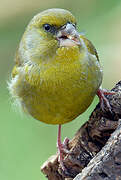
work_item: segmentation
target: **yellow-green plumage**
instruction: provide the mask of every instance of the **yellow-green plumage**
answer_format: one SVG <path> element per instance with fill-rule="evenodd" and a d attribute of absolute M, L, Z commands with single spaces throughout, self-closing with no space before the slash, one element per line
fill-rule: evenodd
<path fill-rule="evenodd" d="M 10 90 L 13 96 L 19 100 L 24 110 L 30 114 L 36 119 L 49 124 L 63 124 L 73 120 L 80 114 L 84 112 L 88 107 L 91 103 L 102 81 L 102 72 L 96 51 L 92 44 L 84 37 L 80 35 L 80 41 L 83 46 L 59 47 L 57 40 L 50 34 L 47 34 L 42 28 L 42 23 L 50 23 L 56 25 L 58 27 L 62 26 L 68 22 L 75 23 L 75 19 L 72 14 L 67 11 L 63 10 L 54 9 L 47 12 L 40 14 L 34 18 L 27 28 L 24 34 L 19 47 L 16 58 L 16 65 L 13 70 L 12 76 L 12 80 L 10 84 Z"/>

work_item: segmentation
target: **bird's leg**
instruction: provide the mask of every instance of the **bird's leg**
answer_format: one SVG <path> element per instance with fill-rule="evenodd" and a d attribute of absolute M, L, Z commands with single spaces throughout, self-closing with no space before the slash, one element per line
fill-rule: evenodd
<path fill-rule="evenodd" d="M 61 125 L 59 125 L 58 128 L 58 136 L 57 143 L 58 153 L 59 155 L 58 160 L 60 163 L 63 170 L 65 171 L 65 167 L 63 163 L 63 144 L 61 142 Z"/>
<path fill-rule="evenodd" d="M 109 102 L 107 98 L 106 99 L 105 95 L 111 95 L 115 94 L 115 92 L 106 90 L 107 89 L 103 89 L 99 88 L 97 92 L 97 94 L 100 100 L 101 109 L 104 111 L 104 102 L 105 104 L 109 109 L 109 111 L 111 111 L 111 107 Z"/>
<path fill-rule="evenodd" d="M 67 145 L 69 141 L 69 140 L 67 137 L 64 141 L 64 143 L 61 143 L 61 125 L 59 125 L 58 128 L 58 134 L 57 145 L 59 157 L 58 158 L 59 161 L 63 170 L 65 171 L 66 169 L 63 163 L 63 155 L 64 153 L 68 153 L 69 151 L 65 148 L 67 148 Z"/>

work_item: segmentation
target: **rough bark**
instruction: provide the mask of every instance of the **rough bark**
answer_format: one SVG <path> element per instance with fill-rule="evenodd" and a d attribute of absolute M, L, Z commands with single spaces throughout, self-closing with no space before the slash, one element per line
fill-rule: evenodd
<path fill-rule="evenodd" d="M 52 156 L 49 160 L 45 162 L 41 168 L 41 170 L 46 176 L 50 180 L 94 180 L 98 178 L 100 180 L 104 179 L 107 180 L 109 179 L 114 180 L 121 180 L 121 124 L 121 81 L 112 89 L 116 93 L 112 95 L 107 95 L 106 98 L 108 99 L 112 109 L 111 113 L 106 105 L 104 111 L 100 108 L 100 104 L 98 104 L 92 113 L 87 123 L 84 124 L 78 131 L 74 137 L 69 143 L 67 147 L 69 153 L 64 155 L 64 165 L 67 170 L 63 171 L 61 166 L 58 161 L 58 155 Z"/>
<path fill-rule="evenodd" d="M 87 167 L 84 168 L 81 173 L 77 175 L 74 179 L 75 180 L 112 180 L 121 180 L 121 119 L 120 119 L 118 127 L 111 136 L 106 144 L 102 149 L 90 162 Z"/>

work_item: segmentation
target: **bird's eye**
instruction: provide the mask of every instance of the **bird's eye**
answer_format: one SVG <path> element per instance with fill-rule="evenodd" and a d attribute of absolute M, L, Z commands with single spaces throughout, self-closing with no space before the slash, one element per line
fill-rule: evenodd
<path fill-rule="evenodd" d="M 51 25 L 47 24 L 44 24 L 43 26 L 46 31 L 51 31 Z"/>
<path fill-rule="evenodd" d="M 53 25 L 48 24 L 44 24 L 43 27 L 45 31 L 50 33 L 55 34 L 57 30 L 55 26 Z"/>

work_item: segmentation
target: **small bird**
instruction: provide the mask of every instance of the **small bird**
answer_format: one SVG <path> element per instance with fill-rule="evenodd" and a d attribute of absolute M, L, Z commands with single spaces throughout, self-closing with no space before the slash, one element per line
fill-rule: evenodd
<path fill-rule="evenodd" d="M 64 170 L 63 157 L 63 152 L 68 139 L 66 139 L 64 145 L 61 141 L 61 125 L 65 123 L 69 122 L 73 120 L 87 109 L 92 102 L 96 94 L 100 97 L 102 108 L 105 102 L 108 106 L 109 105 L 104 95 L 109 93 L 104 90 L 100 88 L 102 81 L 102 69 L 99 60 L 98 55 L 95 48 L 89 40 L 85 38 L 82 34 L 77 31 L 76 24 L 76 19 L 68 10 L 53 8 L 54 9 L 49 9 L 42 12 L 33 17 L 33 18 L 28 25 L 23 35 L 16 53 L 15 61 L 15 65 L 12 72 L 12 77 L 9 83 L 9 89 L 12 96 L 21 105 L 22 109 L 36 119 L 47 124 L 58 125 L 58 138 L 57 143 L 59 160 Z"/>

